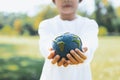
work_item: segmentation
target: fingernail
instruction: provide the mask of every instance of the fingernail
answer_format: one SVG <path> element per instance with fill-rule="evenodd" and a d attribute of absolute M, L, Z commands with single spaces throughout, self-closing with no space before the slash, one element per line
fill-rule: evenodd
<path fill-rule="evenodd" d="M 71 53 L 75 51 L 73 50 L 70 51 Z"/>
<path fill-rule="evenodd" d="M 68 53 L 67 56 L 68 57 L 71 55 Z"/>
<path fill-rule="evenodd" d="M 57 55 L 55 56 L 58 58 L 61 56 Z"/>
<path fill-rule="evenodd" d="M 76 48 L 75 51 L 76 49 L 76 51 L 80 49 Z"/>

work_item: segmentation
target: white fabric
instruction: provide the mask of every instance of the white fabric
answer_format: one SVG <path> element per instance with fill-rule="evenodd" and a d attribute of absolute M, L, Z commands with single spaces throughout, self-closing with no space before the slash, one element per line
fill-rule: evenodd
<path fill-rule="evenodd" d="M 66 20 L 62 20 L 59 15 L 55 17 L 50 19 L 45 20 L 40 23 L 38 33 L 39 31 L 40 38 L 40 42 L 39 42 L 41 54 L 45 57 L 45 63 L 43 68 L 42 73 L 40 80 L 92 80 L 91 76 L 90 63 L 93 57 L 95 51 L 98 45 L 98 36 L 97 38 L 98 31 L 98 27 L 97 23 L 93 20 L 83 17 L 77 15 L 77 18 L 71 21 Z M 47 58 L 49 54 L 49 48 L 53 47 L 52 46 L 52 42 L 55 38 L 56 37 L 66 32 L 69 32 L 77 35 L 81 38 L 83 45 L 83 47 L 88 47 L 88 51 L 84 54 L 87 56 L 87 60 L 82 64 L 76 65 L 70 65 L 67 67 L 59 67 L 55 64 L 56 65 L 51 64 L 51 61 L 47 59 Z"/>

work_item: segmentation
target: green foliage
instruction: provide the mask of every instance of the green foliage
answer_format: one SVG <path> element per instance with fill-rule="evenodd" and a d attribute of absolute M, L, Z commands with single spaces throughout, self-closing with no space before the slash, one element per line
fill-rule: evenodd
<path fill-rule="evenodd" d="M 108 33 L 107 28 L 103 26 L 101 26 L 99 27 L 99 31 L 98 35 L 101 36 L 106 36 Z"/>
<path fill-rule="evenodd" d="M 109 33 L 113 33 L 114 32 L 118 33 L 119 32 L 118 29 L 119 25 L 120 26 L 119 22 L 120 24 L 119 19 L 119 18 L 116 12 L 114 7 L 111 5 L 113 4 L 111 4 L 106 0 L 102 0 L 102 3 L 101 0 L 95 0 L 96 4 L 96 11 L 95 12 L 96 16 L 96 20 L 99 25 L 102 25 L 106 27 Z"/>
<path fill-rule="evenodd" d="M 116 33 L 120 32 L 120 18 L 115 18 L 117 19 L 112 19 L 112 24 L 114 25 L 115 31 Z"/>
<path fill-rule="evenodd" d="M 11 34 L 14 35 L 24 35 L 25 34 L 26 36 L 26 30 L 29 34 L 30 35 L 37 35 L 35 28 L 34 30 L 33 22 L 33 18 L 30 17 L 25 14 L 16 14 L 12 13 L 8 14 L 0 13 L 0 29 L 2 32 L 0 34 L 9 35 L 8 33 L 10 33 L 11 36 Z M 9 27 L 8 30 L 9 28 L 9 32 L 6 32 L 6 25 L 11 27 L 11 32 Z"/>
<path fill-rule="evenodd" d="M 39 23 L 42 21 L 46 19 L 51 18 L 58 14 L 58 13 L 57 9 L 50 6 L 47 6 L 41 10 L 34 18 L 34 26 L 35 30 L 38 30 Z"/>
<path fill-rule="evenodd" d="M 0 24 L 0 29 L 2 29 L 3 28 L 3 24 L 1 22 Z"/>
<path fill-rule="evenodd" d="M 57 15 L 58 13 L 57 9 L 50 6 L 48 6 L 44 9 L 43 10 L 40 14 L 42 15 L 43 19 L 44 20 L 50 18 L 51 18 Z"/>
<path fill-rule="evenodd" d="M 6 25 L 0 30 L 0 34 L 5 35 L 13 35 L 13 30 L 11 26 L 7 25 Z"/>
<path fill-rule="evenodd" d="M 119 18 L 120 18 L 120 6 L 116 8 L 116 13 Z"/>
<path fill-rule="evenodd" d="M 27 32 L 28 35 L 34 36 L 32 35 L 37 35 L 38 34 L 36 29 L 35 31 L 33 27 L 30 23 L 25 23 L 23 26 L 22 31 L 24 36 Z"/>
<path fill-rule="evenodd" d="M 16 13 L 6 13 L 0 12 L 0 29 L 2 32 L 0 32 L 0 34 L 8 35 L 10 34 L 6 34 L 8 33 L 3 31 L 7 31 L 5 30 L 1 30 L 4 29 L 5 26 L 6 28 L 6 25 L 11 26 L 11 31 L 9 31 L 11 36 L 11 34 L 14 35 L 24 35 L 26 36 L 33 35 L 31 36 L 38 35 L 38 32 L 37 32 L 40 22 L 46 19 L 51 18 L 57 15 L 58 14 L 58 10 L 52 5 L 46 6 L 41 6 L 40 4 L 40 11 L 35 16 L 31 17 L 26 14 Z M 111 3 L 107 0 L 95 0 L 96 8 L 95 12 L 92 15 L 88 15 L 85 11 L 81 11 L 78 9 L 77 11 L 78 15 L 84 16 L 87 17 L 94 19 L 96 19 L 97 23 L 100 25 L 102 25 L 106 27 L 108 31 L 108 33 L 118 33 L 119 35 L 120 31 L 120 6 L 116 7 L 113 7 Z"/>

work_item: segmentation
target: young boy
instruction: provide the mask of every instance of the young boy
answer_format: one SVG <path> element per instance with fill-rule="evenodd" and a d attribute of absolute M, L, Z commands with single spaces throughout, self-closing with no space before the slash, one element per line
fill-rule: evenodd
<path fill-rule="evenodd" d="M 82 1 L 80 0 L 53 0 L 54 4 L 57 6 L 59 13 L 59 15 L 47 20 L 42 21 L 39 26 L 39 30 L 40 40 L 40 48 L 41 54 L 45 57 L 45 61 L 40 80 L 92 80 L 91 76 L 90 63 L 93 57 L 93 56 L 98 44 L 98 36 L 97 38 L 98 31 L 98 27 L 97 23 L 93 20 L 77 15 L 76 13 L 78 6 L 78 4 Z M 83 45 L 83 52 L 78 49 L 72 50 L 66 55 L 68 59 L 67 61 L 65 58 L 62 58 L 60 61 L 60 57 L 59 55 L 55 55 L 55 51 L 51 48 L 52 46 L 52 42 L 54 39 L 56 37 L 67 32 L 69 32 L 77 35 L 81 38 Z"/>

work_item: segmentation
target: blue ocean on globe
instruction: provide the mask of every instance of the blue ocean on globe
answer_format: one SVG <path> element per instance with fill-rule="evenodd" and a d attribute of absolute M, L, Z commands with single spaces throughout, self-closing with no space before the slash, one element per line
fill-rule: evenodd
<path fill-rule="evenodd" d="M 69 51 L 71 50 L 75 50 L 77 48 L 81 50 L 82 52 L 82 42 L 79 36 L 76 35 L 68 32 L 66 33 L 65 33 L 55 38 L 55 40 L 53 40 L 53 42 L 52 46 L 55 51 L 56 54 L 60 55 L 61 59 L 63 57 L 67 59 L 66 55 L 71 52 Z"/>

